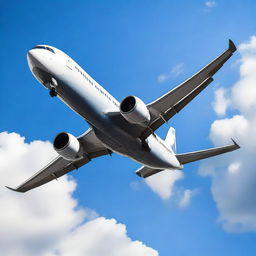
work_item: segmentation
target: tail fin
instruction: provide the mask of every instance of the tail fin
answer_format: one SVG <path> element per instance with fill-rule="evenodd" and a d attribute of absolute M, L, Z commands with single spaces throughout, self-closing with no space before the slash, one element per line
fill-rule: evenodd
<path fill-rule="evenodd" d="M 172 148 L 172 149 L 176 154 L 176 140 L 175 129 L 172 127 L 170 127 L 165 139 L 165 144 L 168 148 Z"/>

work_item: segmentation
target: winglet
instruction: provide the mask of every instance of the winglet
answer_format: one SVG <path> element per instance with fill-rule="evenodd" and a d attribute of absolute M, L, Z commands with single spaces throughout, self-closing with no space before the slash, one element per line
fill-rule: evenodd
<path fill-rule="evenodd" d="M 231 139 L 232 141 L 236 147 L 236 149 L 239 149 L 240 147 L 232 137 Z"/>
<path fill-rule="evenodd" d="M 7 186 L 5 186 L 6 188 L 12 191 L 19 192 L 25 193 L 24 192 L 17 189 L 12 188 Z"/>
<path fill-rule="evenodd" d="M 234 43 L 230 38 L 229 41 L 229 46 L 228 50 L 233 53 L 233 51 L 234 53 L 237 49 Z"/>

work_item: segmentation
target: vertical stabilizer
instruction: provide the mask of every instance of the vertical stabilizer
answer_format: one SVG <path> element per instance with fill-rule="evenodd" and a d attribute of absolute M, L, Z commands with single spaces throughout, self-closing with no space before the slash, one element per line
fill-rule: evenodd
<path fill-rule="evenodd" d="M 172 149 L 176 154 L 176 140 L 175 129 L 172 127 L 171 126 L 166 136 L 165 140 L 165 144 L 168 148 L 172 148 Z"/>

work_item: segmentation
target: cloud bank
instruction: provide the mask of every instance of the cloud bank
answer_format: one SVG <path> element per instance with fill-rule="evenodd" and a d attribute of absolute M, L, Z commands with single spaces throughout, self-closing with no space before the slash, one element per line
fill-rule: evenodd
<path fill-rule="evenodd" d="M 30 176 L 56 156 L 50 142 L 35 141 L 30 143 L 25 143 L 24 138 L 15 133 L 2 132 L 0 135 L 0 200 L 1 204 L 0 219 L 0 241 L 1 255 L 6 256 L 64 256 L 68 255 L 85 256 L 123 255 L 148 256 L 157 256 L 158 252 L 139 241 L 134 241 L 129 238 L 124 224 L 119 224 L 116 220 L 99 217 L 95 211 L 79 206 L 78 201 L 73 197 L 73 193 L 76 187 L 76 182 L 68 176 L 61 177 L 58 182 L 51 182 L 43 186 L 24 194 L 17 193 L 7 190 L 4 185 L 16 186 Z"/>
<path fill-rule="evenodd" d="M 210 131 L 210 137 L 214 144 L 218 145 L 226 143 L 231 137 L 237 140 L 241 147 L 241 149 L 232 153 L 213 159 L 206 161 L 201 164 L 199 172 L 203 175 L 208 175 L 212 176 L 212 185 L 211 190 L 219 212 L 219 221 L 227 231 L 232 232 L 256 231 L 256 203 L 254 197 L 256 193 L 256 169 L 255 165 L 256 145 L 256 55 L 256 36 L 252 36 L 248 42 L 239 45 L 238 49 L 241 55 L 239 71 L 240 73 L 240 78 L 231 88 L 225 96 L 223 95 L 224 89 L 216 93 L 215 106 L 214 108 L 217 114 L 225 115 L 226 111 L 230 109 L 238 113 L 231 116 L 216 120 L 212 123 Z"/>

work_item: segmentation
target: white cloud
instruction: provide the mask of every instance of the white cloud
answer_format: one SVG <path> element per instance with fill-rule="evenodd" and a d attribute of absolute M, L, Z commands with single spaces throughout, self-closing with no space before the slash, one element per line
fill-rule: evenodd
<path fill-rule="evenodd" d="M 164 82 L 164 81 L 168 80 L 169 76 L 165 74 L 160 74 L 158 77 L 158 82 Z"/>
<path fill-rule="evenodd" d="M 206 3 L 205 1 L 205 6 L 209 8 L 215 7 L 216 6 L 216 2 L 214 1 L 207 1 Z"/>
<path fill-rule="evenodd" d="M 165 170 L 156 174 L 145 179 L 147 185 L 164 200 L 169 199 L 173 194 L 174 186 L 176 181 L 183 178 L 183 174 L 181 171 L 177 170 L 173 171 L 169 170 Z"/>
<path fill-rule="evenodd" d="M 256 53 L 256 36 L 252 36 L 249 41 L 250 42 L 241 43 L 239 46 L 239 50 L 243 55 L 242 57 L 252 56 L 253 54 L 255 57 Z"/>
<path fill-rule="evenodd" d="M 241 141 L 246 140 L 247 137 L 248 139 L 248 134 L 250 127 L 250 121 L 246 119 L 243 115 L 235 115 L 232 117 L 219 120 L 216 120 L 212 123 L 211 128 L 210 137 L 214 144 L 218 145 L 230 142 L 230 138 L 237 139 L 241 142 Z"/>
<path fill-rule="evenodd" d="M 17 193 L 6 189 L 4 185 L 16 186 L 32 175 L 40 168 L 49 162 L 56 154 L 49 142 L 35 141 L 29 144 L 24 142 L 24 138 L 15 133 L 2 132 L 0 135 L 0 200 L 1 204 L 0 219 L 0 241 L 1 255 L 6 256 L 28 256 L 32 255 L 45 256 L 57 256 L 73 255 L 80 256 L 119 255 L 134 255 L 139 256 L 148 255 L 157 256 L 158 252 L 138 241 L 133 241 L 127 236 L 125 224 L 118 224 L 114 219 L 110 220 L 103 217 L 97 217 L 97 215 L 93 210 L 79 207 L 77 200 L 72 195 L 76 187 L 76 182 L 67 176 L 60 178 L 58 182 L 54 181 L 24 194 Z"/>
<path fill-rule="evenodd" d="M 178 204 L 180 208 L 184 208 L 189 206 L 191 202 L 192 197 L 197 193 L 197 190 L 191 190 L 187 189 L 183 191 L 183 194 Z"/>
<path fill-rule="evenodd" d="M 116 256 L 131 256 L 129 255 L 138 256 L 147 256 L 149 255 L 156 256 L 159 254 L 154 250 L 146 246 L 139 241 L 133 241 L 128 237 L 125 225 L 121 224 L 117 224 L 116 220 L 112 219 L 108 219 L 100 217 L 85 224 L 69 234 L 65 239 L 61 241 L 54 255 L 59 256 L 59 255 L 64 256 L 76 255 L 87 256 L 109 256 L 107 255 Z"/>
<path fill-rule="evenodd" d="M 181 208 L 185 208 L 189 206 L 191 202 L 192 197 L 197 194 L 198 190 L 198 189 L 189 190 L 191 189 L 185 189 L 175 186 L 176 182 L 183 178 L 184 176 L 183 172 L 179 170 L 165 170 L 163 171 L 158 173 L 145 179 L 146 184 L 162 199 L 165 200 L 173 199 L 172 200 L 177 206 Z"/>
<path fill-rule="evenodd" d="M 172 68 L 169 73 L 165 74 L 160 74 L 158 77 L 158 82 L 164 82 L 170 79 L 170 78 L 177 77 L 184 72 L 184 64 L 182 63 L 180 63 L 176 65 L 172 67 Z"/>
<path fill-rule="evenodd" d="M 211 126 L 210 135 L 211 140 L 216 144 L 225 144 L 231 136 L 238 141 L 241 146 L 241 149 L 214 159 L 210 159 L 201 164 L 199 172 L 203 175 L 212 175 L 212 193 L 217 205 L 219 212 L 219 220 L 222 224 L 225 230 L 232 232 L 256 231 L 256 203 L 254 199 L 256 192 L 256 176 L 255 163 L 256 141 L 256 71 L 256 37 L 252 36 L 249 42 L 241 44 L 238 48 L 241 54 L 240 71 L 240 79 L 233 86 L 228 99 L 232 108 L 237 109 L 240 113 L 228 118 L 219 120 L 215 120 Z"/>
<path fill-rule="evenodd" d="M 253 36 L 248 43 L 241 44 L 238 48 L 242 56 L 241 58 L 240 73 L 240 80 L 236 83 L 232 89 L 232 93 L 231 98 L 233 102 L 234 107 L 241 111 L 245 117 L 251 118 L 255 115 L 256 107 L 256 88 L 255 84 L 256 78 L 256 71 L 255 73 L 256 67 L 256 36 Z"/>
<path fill-rule="evenodd" d="M 241 162 L 234 162 L 230 164 L 228 168 L 228 172 L 231 174 L 235 174 L 239 173 L 239 171 L 241 166 Z"/>
<path fill-rule="evenodd" d="M 213 103 L 213 105 L 214 111 L 218 114 L 216 115 L 222 116 L 226 114 L 226 111 L 230 103 L 230 100 L 226 98 L 226 90 L 223 88 L 219 88 L 219 89 L 215 91 L 215 99 Z"/>

